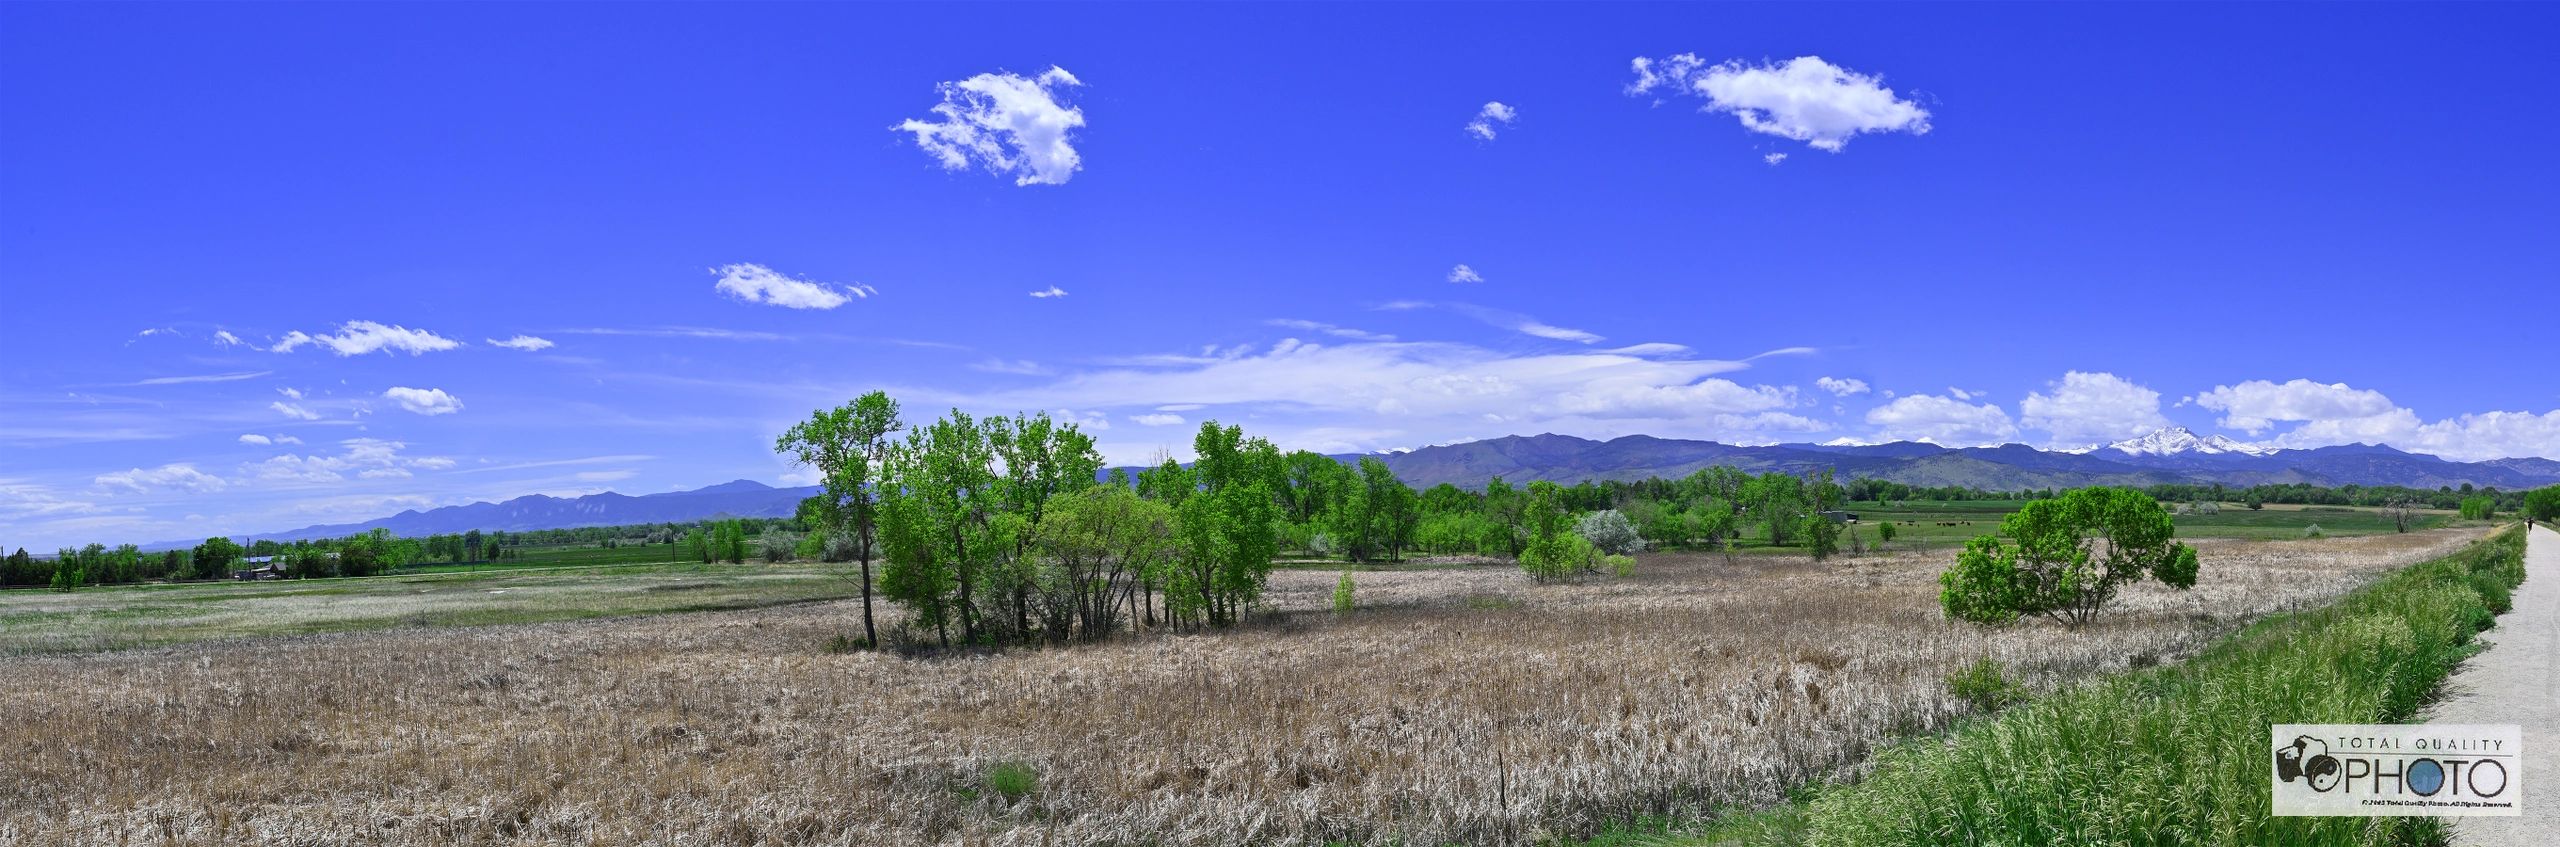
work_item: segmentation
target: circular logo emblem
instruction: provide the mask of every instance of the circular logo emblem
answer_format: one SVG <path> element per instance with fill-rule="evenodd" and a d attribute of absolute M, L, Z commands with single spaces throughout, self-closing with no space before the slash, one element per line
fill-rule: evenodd
<path fill-rule="evenodd" d="M 2410 790 L 2422 796 L 2432 796 L 2442 788 L 2445 777 L 2444 768 L 2434 759 L 2419 759 L 2408 766 L 2405 778 Z"/>

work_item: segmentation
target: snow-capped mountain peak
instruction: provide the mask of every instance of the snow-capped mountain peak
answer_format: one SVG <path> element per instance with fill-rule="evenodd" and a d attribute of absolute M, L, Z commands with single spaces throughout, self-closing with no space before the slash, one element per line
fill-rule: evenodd
<path fill-rule="evenodd" d="M 2140 437 L 2110 444 L 2106 448 L 2132 455 L 2165 456 L 2192 453 L 2211 455 L 2233 454 L 2257 456 L 2271 455 L 2280 449 L 2237 441 L 2221 435 L 2201 436 L 2182 426 L 2170 426 Z"/>

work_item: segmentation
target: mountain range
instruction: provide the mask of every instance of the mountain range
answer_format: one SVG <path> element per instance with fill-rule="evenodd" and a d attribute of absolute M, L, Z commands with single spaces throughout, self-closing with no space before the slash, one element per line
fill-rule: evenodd
<path fill-rule="evenodd" d="M 2377 445 L 2356 444 L 2306 449 L 2275 449 L 2171 427 L 2136 438 L 2077 451 L 2045 451 L 2021 444 L 1959 448 L 1917 442 L 1796 444 L 1740 446 L 1637 435 L 1601 441 L 1559 435 L 1513 436 L 1378 456 L 1407 483 L 1418 488 L 1449 482 L 1465 487 L 1479 486 L 1497 474 L 1514 483 L 1542 478 L 1562 482 L 1680 477 L 1714 464 L 1749 470 L 1800 473 L 1831 467 L 1841 478 L 1878 478 L 1919 486 L 1961 486 L 1993 490 L 2182 483 L 2360 485 L 2398 485 L 2424 489 L 2467 484 L 2513 490 L 2560 483 L 2560 460 L 2515 458 L 2462 463 Z"/>
<path fill-rule="evenodd" d="M 1375 455 L 1417 490 L 1444 483 L 1479 488 L 1497 474 L 1512 482 L 1677 478 L 1711 465 L 1727 465 L 1747 471 L 1802 473 L 1831 468 L 1842 478 L 1878 478 L 1919 486 L 1960 486 L 1993 490 L 2182 483 L 2360 485 L 2397 485 L 2418 488 L 2469 485 L 2515 491 L 2560 483 L 2560 461 L 2533 457 L 2457 462 L 2382 446 L 2357 444 L 2306 449 L 2274 449 L 2172 427 L 2124 441 L 2075 451 L 2042 450 L 2020 444 L 1958 449 L 1920 442 L 1795 444 L 1747 446 L 1636 435 L 1601 441 L 1554 434 L 1512 436 Z M 399 514 L 375 520 L 248 535 L 248 540 L 338 537 L 383 528 L 403 536 L 495 530 L 510 531 L 790 515 L 816 487 L 779 488 L 743 479 L 695 490 L 632 496 L 609 492 L 566 499 L 537 495 Z M 166 549 L 194 542 L 168 542 L 149 549 Z M 1355 462 L 1361 453 L 1334 457 Z"/>

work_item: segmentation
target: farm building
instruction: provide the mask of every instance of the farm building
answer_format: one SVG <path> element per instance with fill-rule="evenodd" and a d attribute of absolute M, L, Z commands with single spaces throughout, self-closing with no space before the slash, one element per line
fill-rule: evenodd
<path fill-rule="evenodd" d="M 232 575 L 234 579 L 244 581 L 282 579 L 284 566 L 277 556 L 251 556 L 243 558 L 239 563 L 245 567 L 233 571 Z"/>

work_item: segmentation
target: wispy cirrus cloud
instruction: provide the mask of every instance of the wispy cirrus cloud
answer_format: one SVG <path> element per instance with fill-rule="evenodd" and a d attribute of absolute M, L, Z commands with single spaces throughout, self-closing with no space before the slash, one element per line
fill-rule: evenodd
<path fill-rule="evenodd" d="M 555 343 L 540 337 L 518 334 L 506 340 L 484 339 L 491 346 L 528 352 L 533 352 L 555 347 Z"/>
<path fill-rule="evenodd" d="M 305 346 L 316 346 L 327 349 L 342 358 L 381 352 L 405 352 L 414 356 L 455 349 L 463 343 L 428 331 L 364 320 L 344 323 L 336 333 L 315 335 L 293 330 L 268 349 L 276 353 L 288 353 Z"/>
<path fill-rule="evenodd" d="M 135 386 L 143 386 L 231 382 L 258 378 L 270 375 L 272 371 L 246 371 L 216 374 L 170 376 L 149 378 L 128 384 Z"/>
<path fill-rule="evenodd" d="M 144 493 L 173 489 L 202 493 L 220 491 L 228 485 L 225 480 L 199 470 L 189 463 L 172 463 L 149 469 L 136 468 L 125 471 L 98 475 L 92 480 L 99 488 Z"/>
<path fill-rule="evenodd" d="M 1334 337 L 1366 341 L 1395 341 L 1397 336 L 1320 322 L 1298 319 L 1270 319 L 1265 324 L 1272 326 L 1320 333 Z"/>
<path fill-rule="evenodd" d="M 1424 301 L 1394 301 L 1375 307 L 1384 311 L 1407 311 L 1429 309 L 1444 309 L 1469 317 L 1487 325 L 1534 337 L 1587 344 L 1605 340 L 1604 336 L 1584 330 L 1548 324 L 1523 314 L 1466 303 L 1453 302 L 1439 303 Z"/>

